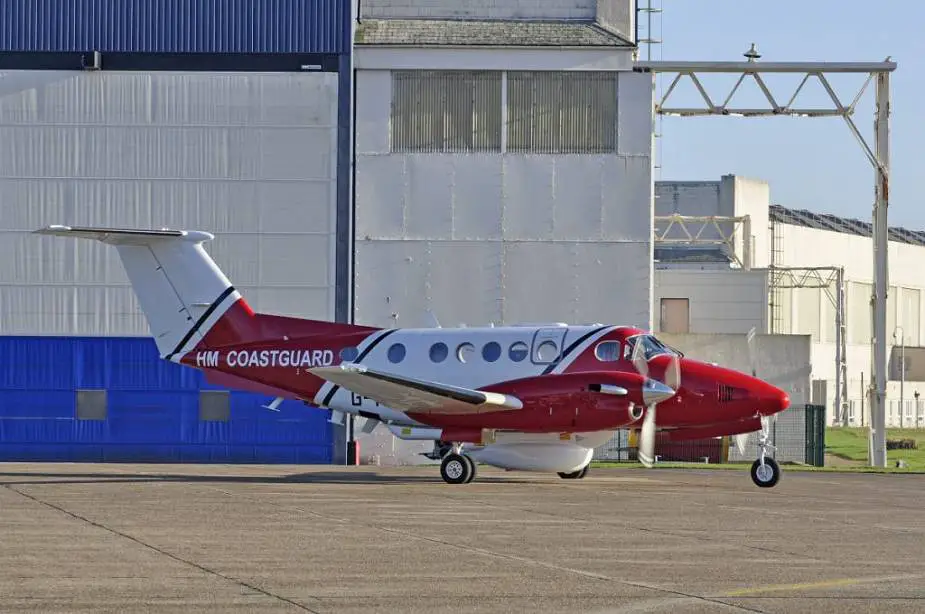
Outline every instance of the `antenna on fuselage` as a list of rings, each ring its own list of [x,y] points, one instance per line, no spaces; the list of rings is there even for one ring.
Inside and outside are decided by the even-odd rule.
[[[436,328],[442,328],[441,324],[433,312],[428,308],[426,311],[428,318],[431,322],[431,327]]]

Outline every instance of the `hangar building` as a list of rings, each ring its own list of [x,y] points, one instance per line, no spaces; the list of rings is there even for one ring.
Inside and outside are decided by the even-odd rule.
[[[616,322],[650,327],[652,307],[652,75],[633,72],[635,8],[633,0],[521,0],[517,2],[473,1],[362,0],[355,37],[356,123],[355,319],[360,323],[384,326],[431,326],[434,316],[444,326],[558,322]],[[396,442],[383,428],[361,439],[361,453],[408,460],[430,445]]]
[[[655,183],[655,329],[665,333],[745,334],[754,326],[760,333],[811,336],[811,396],[814,403],[826,404],[828,424],[869,425],[869,406],[865,396],[870,383],[871,289],[873,266],[870,222],[772,204],[767,182],[729,175],[717,181],[660,181]],[[889,247],[890,284],[887,307],[887,333],[890,340],[887,426],[925,426],[925,404],[914,393],[925,393],[925,330],[923,326],[925,281],[920,272],[925,257],[925,232],[891,227]],[[839,303],[842,307],[844,360],[838,360],[839,320],[836,316]],[[836,407],[836,373],[840,367],[843,373],[842,408]]]
[[[197,228],[215,232],[209,251],[255,309],[299,317],[348,318],[351,185],[351,3],[334,0],[214,3],[76,0],[64,3],[11,0],[0,4],[0,240],[0,415],[0,457],[77,460],[192,460],[326,462],[343,447],[331,445],[337,434],[322,412],[307,411],[299,404],[285,403],[276,414],[259,408],[266,398],[208,387],[197,372],[161,362],[114,250],[96,243],[64,241],[27,234],[45,224]]]
[[[358,322],[383,326],[430,326],[429,310],[445,325],[533,322],[621,322],[649,325],[651,309],[652,75],[633,73],[634,1],[628,0],[413,1],[409,0],[363,0],[356,32],[356,248],[355,317]]]

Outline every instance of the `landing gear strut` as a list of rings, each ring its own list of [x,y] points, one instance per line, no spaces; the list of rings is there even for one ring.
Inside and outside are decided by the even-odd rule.
[[[580,479],[584,478],[587,474],[589,470],[590,463],[581,469],[577,471],[571,472],[558,472],[559,477],[563,479]]]
[[[776,449],[769,441],[770,435],[770,421],[768,417],[762,417],[762,429],[759,433],[758,437],[759,457],[753,464],[751,468],[751,477],[755,485],[764,488],[769,488],[774,486],[779,482],[781,475],[781,471],[778,464],[773,458],[768,455],[771,450]]]
[[[477,471],[475,462],[468,456],[461,453],[462,446],[459,444],[453,444],[451,450],[443,456],[441,463],[441,476],[446,483],[453,484],[463,484],[472,482],[476,475]]]

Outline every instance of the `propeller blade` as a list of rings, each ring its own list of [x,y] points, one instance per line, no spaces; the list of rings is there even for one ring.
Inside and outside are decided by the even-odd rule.
[[[639,460],[644,466],[648,468],[654,466],[654,453],[656,424],[655,420],[656,416],[656,405],[654,404],[647,408],[643,421],[639,437],[639,442],[637,455]]]
[[[739,455],[744,455],[749,433],[741,433],[734,436],[735,444]]]
[[[677,355],[673,355],[669,364],[666,369],[664,381],[664,384],[677,391],[681,386],[680,360]]]
[[[639,373],[645,377],[648,377],[648,363],[645,358],[643,343],[637,338],[632,351],[631,360],[634,366]]]
[[[757,377],[757,359],[756,336],[756,328],[752,327],[747,334],[746,338],[748,350],[750,368],[752,377]]]

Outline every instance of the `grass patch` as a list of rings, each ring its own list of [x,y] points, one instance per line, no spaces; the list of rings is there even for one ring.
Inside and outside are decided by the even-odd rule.
[[[869,432],[867,428],[835,427],[826,429],[826,452],[843,459],[866,463],[868,458],[868,444]],[[887,439],[914,439],[919,449],[909,450],[887,450],[888,465],[894,468],[897,460],[901,459],[905,461],[910,469],[925,471],[925,429],[887,429]]]

